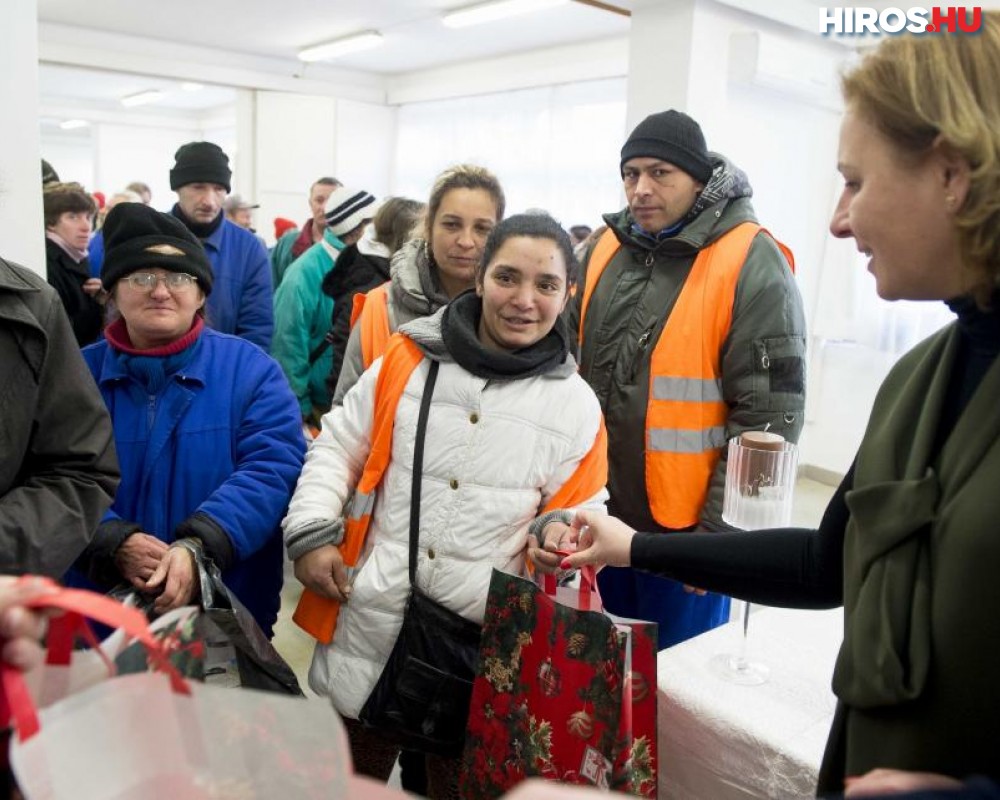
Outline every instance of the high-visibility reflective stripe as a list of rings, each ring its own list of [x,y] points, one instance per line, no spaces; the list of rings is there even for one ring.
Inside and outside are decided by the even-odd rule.
[[[372,492],[368,493],[356,491],[351,504],[350,517],[353,519],[359,519],[371,513],[373,509],[376,493]]]
[[[722,425],[699,430],[655,428],[649,430],[649,451],[694,454],[720,448],[725,444],[725,429]]]
[[[689,378],[656,376],[653,381],[653,400],[661,400],[695,402],[723,402],[721,381],[713,379]]]

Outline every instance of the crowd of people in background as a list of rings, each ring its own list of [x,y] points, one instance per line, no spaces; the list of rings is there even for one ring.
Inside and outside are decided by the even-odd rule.
[[[945,299],[959,320],[900,360],[878,396],[865,440],[818,530],[793,529],[734,534],[721,517],[727,441],[749,430],[770,430],[795,443],[802,431],[805,402],[805,325],[793,254],[755,216],[750,178],[725,155],[710,150],[698,122],[676,109],[650,114],[631,131],[621,148],[619,177],[628,204],[595,225],[564,225],[540,208],[508,216],[501,178],[479,165],[457,163],[440,173],[424,200],[378,197],[348,180],[320,176],[308,190],[309,217],[301,224],[277,217],[271,250],[253,228],[255,203],[232,191],[229,157],[212,141],[184,143],[165,170],[177,199],[168,212],[154,211],[148,185],[136,182],[106,199],[42,166],[47,279],[0,259],[0,417],[0,569],[11,574],[35,573],[106,591],[122,582],[155,597],[155,613],[200,600],[195,557],[211,559],[267,637],[274,635],[286,554],[303,587],[346,605],[334,639],[316,646],[309,682],[345,719],[358,770],[385,779],[400,753],[357,719],[396,637],[411,583],[458,615],[481,624],[490,570],[558,572],[597,562],[604,603],[614,614],[657,621],[664,648],[725,622],[729,596],[785,605],[846,606],[845,639],[834,678],[838,707],[819,790],[854,795],[954,788],[973,774],[1000,781],[998,697],[988,654],[1000,639],[994,611],[1000,382],[1000,103],[990,81],[1000,70],[1000,14],[986,13],[978,36],[894,37],[866,56],[843,80],[846,106],[837,163],[846,184],[830,228],[834,236],[855,238],[885,299]],[[375,458],[382,471],[362,560],[349,577],[341,551],[350,502]],[[416,754],[410,786],[435,797],[457,797],[457,761]],[[3,612],[4,659],[27,666],[34,661],[35,618]],[[607,481],[594,488],[576,471],[593,450]],[[418,423],[426,419],[426,462],[414,481]],[[374,434],[386,413],[393,434],[387,444]],[[419,520],[409,520],[415,491],[424,495]],[[419,551],[409,560],[412,523],[419,527]],[[398,393],[387,407],[380,392],[390,381]],[[575,501],[550,508],[571,487]]]

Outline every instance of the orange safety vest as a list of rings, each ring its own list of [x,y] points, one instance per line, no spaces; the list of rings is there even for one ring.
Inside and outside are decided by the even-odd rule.
[[[389,338],[376,386],[372,446],[345,520],[345,538],[339,546],[346,567],[355,567],[363,549],[376,497],[376,490],[390,461],[393,430],[398,402],[412,373],[423,358],[422,352],[410,339],[400,333]],[[573,474],[553,496],[542,512],[578,505],[596,494],[607,483],[607,435],[602,417],[594,443]],[[340,604],[305,587],[292,619],[304,630],[323,644],[329,644],[334,636]]]
[[[753,240],[761,232],[770,234],[757,223],[743,222],[700,251],[652,352],[646,418],[645,480],[653,518],[666,528],[681,529],[696,524],[705,501],[711,477],[726,442],[725,427],[729,411],[722,392],[721,350],[731,326],[736,285]],[[589,259],[580,314],[579,341],[582,350],[586,310],[601,275],[621,245],[611,229],[600,238]],[[795,257],[786,246],[775,240],[793,273]]]
[[[367,370],[375,360],[385,352],[391,333],[388,312],[388,291],[389,283],[385,283],[364,294],[356,294],[353,299],[350,321],[351,329],[360,319],[361,329],[360,333],[363,364],[363,369]]]

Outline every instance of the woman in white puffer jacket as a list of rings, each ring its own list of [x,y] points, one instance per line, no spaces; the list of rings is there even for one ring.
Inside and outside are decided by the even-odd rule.
[[[543,215],[519,215],[500,222],[489,237],[476,277],[476,290],[461,295],[433,315],[406,324],[398,331],[416,343],[425,356],[408,379],[396,412],[390,460],[378,492],[365,549],[349,590],[338,547],[344,504],[358,482],[369,453],[380,358],[323,421],[322,430],[311,449],[283,525],[286,544],[300,580],[313,591],[334,599],[351,598],[341,609],[333,643],[317,645],[309,677],[313,691],[330,697],[347,724],[358,771],[387,779],[397,751],[354,721],[377,681],[398,635],[408,594],[409,516],[416,419],[431,360],[440,363],[425,435],[416,585],[433,599],[466,618],[481,623],[492,568],[523,575],[531,536],[556,542],[568,518],[557,510],[540,517],[540,510],[571,476],[596,442],[602,415],[595,395],[579,376],[560,317],[576,267],[568,237],[555,220]],[[431,796],[453,796],[459,761],[427,756]],[[560,560],[537,549],[533,538],[529,555],[544,569]],[[607,494],[603,487],[578,507],[603,511]]]

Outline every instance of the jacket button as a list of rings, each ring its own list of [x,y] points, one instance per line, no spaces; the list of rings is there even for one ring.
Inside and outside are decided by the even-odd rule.
[[[429,559],[433,560],[436,556],[435,550],[431,547],[432,548],[428,548],[427,554]]]
[[[456,490],[458,489],[459,483],[457,479],[451,479],[449,483],[451,489]]]
[[[477,424],[479,420],[479,415],[476,413],[472,413],[469,419],[472,424]]]

